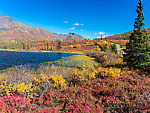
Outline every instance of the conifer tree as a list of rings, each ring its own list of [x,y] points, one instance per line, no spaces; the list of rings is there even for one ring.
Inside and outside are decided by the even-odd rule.
[[[49,43],[47,41],[47,50],[49,50]]]
[[[144,17],[143,10],[142,0],[139,0],[139,1],[136,12],[138,13],[138,15],[136,19],[135,18],[134,28],[134,32],[130,35],[129,40],[130,40],[129,43],[126,44],[126,49],[123,51],[125,52],[124,57],[124,61],[126,61],[127,65],[127,66],[131,68],[132,66],[135,69],[141,69],[146,68],[150,66],[150,50],[149,41],[149,37],[146,30],[145,30],[143,26],[145,25],[144,21]]]
[[[25,43],[23,42],[22,41],[23,49],[25,49]]]
[[[51,52],[53,49],[51,45],[51,47]]]
[[[28,40],[28,45],[27,49],[30,49],[30,44]]]
[[[62,43],[63,42],[59,41],[57,47],[57,49],[62,49]]]

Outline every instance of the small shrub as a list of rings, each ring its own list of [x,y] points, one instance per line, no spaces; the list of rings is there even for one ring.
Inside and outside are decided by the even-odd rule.
[[[70,43],[68,43],[68,46],[72,44]]]
[[[102,47],[103,49],[101,50],[106,51],[108,50],[108,45],[106,44]]]
[[[98,72],[97,77],[99,78],[100,77],[104,78],[105,77],[119,77],[121,74],[121,69],[119,68],[100,68],[102,67],[98,68]]]
[[[82,45],[78,44],[77,43],[76,48],[80,48],[81,46]]]
[[[73,48],[73,45],[68,46],[71,48]]]

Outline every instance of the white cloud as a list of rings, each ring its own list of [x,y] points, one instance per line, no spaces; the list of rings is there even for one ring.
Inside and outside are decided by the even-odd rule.
[[[94,34],[97,35],[97,33]]]
[[[83,26],[84,24],[75,23],[74,25],[79,26]]]
[[[79,26],[80,24],[79,23],[75,23],[74,25]]]
[[[104,32],[100,32],[97,34],[102,35],[104,34]]]
[[[75,30],[75,27],[73,27],[69,29],[74,30]]]
[[[63,22],[66,23],[68,23],[68,21]]]

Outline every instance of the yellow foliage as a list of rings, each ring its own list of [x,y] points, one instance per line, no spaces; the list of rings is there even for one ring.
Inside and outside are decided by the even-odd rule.
[[[51,85],[53,85],[55,87],[65,87],[66,86],[65,79],[60,75],[58,76],[57,74],[56,76],[54,75],[47,76],[42,74],[41,73],[40,77],[34,77],[34,79],[35,83],[39,85],[40,84],[46,82],[51,83]]]
[[[86,69],[81,71],[81,69],[79,72],[79,70],[75,68],[74,72],[72,74],[73,79],[79,79],[81,81],[86,81],[96,78],[97,70],[92,70]]]
[[[117,61],[116,59],[114,64],[117,65],[123,65],[124,63],[122,58],[119,58]],[[122,57],[122,56],[121,55],[121,57]]]
[[[73,45],[68,46],[71,48],[73,48]]]
[[[29,95],[33,93],[33,90],[36,88],[31,84],[33,83],[28,83],[28,84],[17,82],[19,83],[10,84],[12,83],[8,84],[7,85],[7,80],[4,80],[2,84],[1,83],[0,88],[4,90],[8,96],[9,95],[16,94],[17,93],[18,94],[22,94],[27,93],[27,95]]]
[[[100,71],[100,75],[103,77],[119,77],[121,74],[121,69],[119,68],[101,68],[101,66],[98,70]]]
[[[120,57],[123,58],[123,57],[122,53]]]
[[[101,51],[101,50],[98,45],[96,48],[97,51]]]
[[[107,59],[108,58],[107,55],[104,55],[104,58]]]
[[[65,80],[61,75],[57,76],[59,75],[54,76],[56,75],[50,75],[49,78],[51,80],[55,83],[51,84],[55,87],[65,87],[66,85]]]

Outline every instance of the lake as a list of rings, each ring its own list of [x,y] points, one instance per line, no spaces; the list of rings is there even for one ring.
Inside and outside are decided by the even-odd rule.
[[[5,69],[9,67],[11,67],[21,65],[26,65],[37,66],[42,63],[46,62],[55,61],[61,59],[63,57],[68,57],[74,55],[78,55],[74,53],[56,53],[40,52],[22,52],[6,51],[0,51],[0,70]]]

